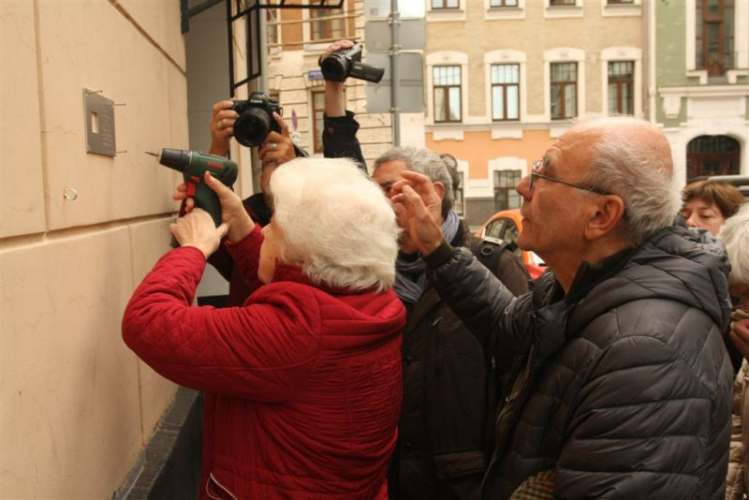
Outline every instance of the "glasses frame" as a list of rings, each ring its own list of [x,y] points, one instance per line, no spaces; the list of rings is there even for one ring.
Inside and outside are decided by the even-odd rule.
[[[553,182],[566,185],[578,189],[600,195],[607,196],[613,194],[609,192],[596,187],[592,187],[566,181],[553,177],[538,173],[538,171],[544,164],[543,160],[538,160],[533,163],[529,185],[529,191],[533,193],[534,184],[536,178],[541,178]]]

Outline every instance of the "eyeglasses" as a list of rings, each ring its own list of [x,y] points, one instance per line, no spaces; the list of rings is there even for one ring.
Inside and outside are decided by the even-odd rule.
[[[533,192],[534,183],[536,178],[542,178],[552,182],[563,184],[571,187],[601,195],[609,195],[613,193],[594,187],[591,187],[562,180],[538,173],[544,163],[543,160],[538,160],[533,165],[529,186],[529,191]]]

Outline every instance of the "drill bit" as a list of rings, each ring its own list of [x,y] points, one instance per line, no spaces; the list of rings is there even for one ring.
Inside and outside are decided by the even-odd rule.
[[[159,155],[156,153],[148,151],[144,152],[147,154],[158,158]]]

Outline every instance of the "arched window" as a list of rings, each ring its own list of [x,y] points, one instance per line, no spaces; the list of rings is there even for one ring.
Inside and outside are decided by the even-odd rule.
[[[688,143],[687,150],[687,177],[688,181],[696,177],[716,175],[732,175],[739,174],[740,166],[740,145],[738,141],[730,137],[724,136],[699,136]]]

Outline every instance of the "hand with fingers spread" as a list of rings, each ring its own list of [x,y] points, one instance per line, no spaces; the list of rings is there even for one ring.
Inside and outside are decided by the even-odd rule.
[[[233,134],[233,127],[239,115],[233,108],[234,102],[230,100],[223,100],[213,104],[213,114],[210,124],[210,128],[212,136],[212,144],[209,153],[220,156],[227,156],[230,146],[230,139]]]
[[[273,117],[281,129],[281,133],[273,131],[269,132],[258,153],[264,167],[271,164],[278,166],[291,160],[296,158],[293,141],[291,139],[288,125],[279,114],[274,112]]]
[[[220,244],[222,238],[226,235],[228,227],[226,223],[222,223],[219,227],[215,227],[214,221],[208,212],[197,208],[184,216],[177,219],[174,223],[170,224],[170,231],[178,241],[182,247],[193,247],[199,249],[204,255],[206,259],[217,250]]]
[[[442,242],[443,238],[440,221],[441,199],[437,193],[432,182],[425,175],[409,171],[402,171],[403,180],[395,183],[392,188],[394,195],[391,199],[399,221],[403,222],[403,228],[409,233],[409,237],[423,256],[428,255],[438,248]]]

